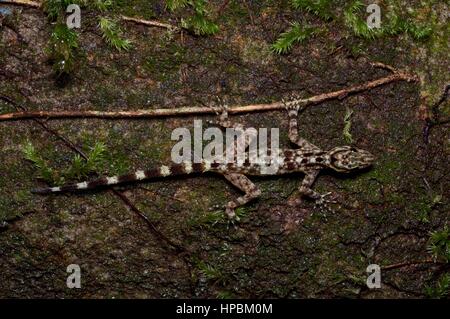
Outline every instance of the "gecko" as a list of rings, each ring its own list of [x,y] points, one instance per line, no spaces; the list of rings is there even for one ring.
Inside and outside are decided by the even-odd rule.
[[[169,164],[145,170],[138,170],[129,174],[118,176],[102,177],[94,180],[54,187],[39,188],[31,191],[37,194],[44,194],[92,190],[108,186],[172,176],[199,174],[209,172],[216,173],[221,175],[244,194],[226,204],[225,213],[231,219],[238,219],[235,212],[237,208],[242,206],[257,198],[261,195],[261,191],[247,176],[281,175],[300,172],[305,175],[298,189],[300,196],[308,197],[313,200],[320,206],[332,202],[327,198],[331,193],[321,194],[313,190],[312,187],[321,171],[328,168],[341,173],[348,173],[372,166],[376,158],[369,152],[352,146],[341,146],[325,151],[299,136],[298,119],[299,110],[303,110],[303,106],[296,100],[287,101],[282,100],[288,112],[289,120],[289,140],[296,148],[279,149],[277,159],[279,164],[276,170],[263,169],[263,163],[251,162],[247,159],[241,164],[206,160],[196,161],[185,161],[179,164]],[[231,122],[228,116],[228,109],[227,105],[222,105],[219,112],[216,107],[214,111],[219,117],[217,124],[224,128],[231,128],[238,132],[244,132],[244,125]]]

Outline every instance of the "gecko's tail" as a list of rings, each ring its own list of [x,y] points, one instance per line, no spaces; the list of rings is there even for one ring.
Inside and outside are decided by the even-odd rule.
[[[91,181],[86,181],[74,184],[68,184],[58,187],[39,188],[31,190],[32,193],[44,195],[46,194],[64,192],[71,192],[96,189],[101,187],[127,183],[163,177],[183,175],[197,173],[201,173],[215,169],[218,164],[204,161],[200,163],[184,162],[180,164],[174,164],[167,166],[164,165],[157,168],[146,170],[139,170],[129,174],[118,176],[104,177]]]

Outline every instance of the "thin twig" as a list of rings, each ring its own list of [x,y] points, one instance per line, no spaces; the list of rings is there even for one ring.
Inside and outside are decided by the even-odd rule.
[[[382,270],[389,270],[396,269],[408,266],[413,266],[427,264],[439,264],[437,265],[444,264],[436,261],[432,259],[426,259],[428,260],[418,261],[411,261],[393,264],[381,267]]]
[[[155,20],[147,20],[136,18],[125,16],[122,15],[121,18],[122,20],[132,22],[139,24],[142,24],[147,26],[164,28],[168,29],[172,31],[179,31],[182,29],[177,26],[165,23],[160,22]]]
[[[35,2],[36,1],[22,0],[0,0],[0,4],[18,5],[22,6],[26,6],[30,7],[39,8],[41,7],[41,3]]]
[[[450,120],[448,119],[444,120],[440,120],[439,108],[441,104],[445,102],[448,98],[450,93],[450,83],[449,83],[445,85],[443,92],[440,98],[431,108],[431,114],[432,118],[428,117],[425,120],[425,125],[423,129],[423,137],[425,144],[429,144],[429,137],[431,128],[435,126],[448,123]]]
[[[165,117],[174,116],[181,116],[201,114],[213,114],[214,112],[210,107],[184,107],[183,108],[163,109],[138,110],[134,111],[96,111],[92,110],[82,111],[37,111],[9,113],[0,115],[0,121],[18,120],[42,118],[48,119],[79,118],[102,118],[109,119],[128,118],[126,119]],[[417,77],[400,71],[395,71],[392,75],[351,87],[328,93],[321,94],[304,99],[294,101],[303,105],[314,105],[322,103],[329,100],[338,99],[343,99],[353,94],[378,87],[396,81],[409,81],[407,82],[417,81]],[[235,114],[280,110],[285,108],[284,102],[275,102],[270,104],[258,104],[242,106],[234,106],[229,109],[229,114]]]
[[[370,64],[374,67],[376,67],[390,71],[393,73],[396,73],[396,69],[393,67],[380,62],[373,62]]]
[[[159,231],[156,227],[145,214],[140,211],[129,199],[128,197],[121,192],[118,191],[114,189],[110,190],[125,203],[127,207],[128,207],[142,219],[146,223],[153,234],[160,239],[168,244],[178,252],[176,253],[182,253],[186,252],[186,249],[178,244],[174,242],[167,237]]]

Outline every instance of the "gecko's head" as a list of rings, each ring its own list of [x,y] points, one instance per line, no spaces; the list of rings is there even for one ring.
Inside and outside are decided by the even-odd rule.
[[[349,146],[343,146],[341,147],[337,147],[333,149],[328,153],[330,160],[330,167],[336,171],[341,172],[348,172],[352,171],[366,168],[370,166],[374,163],[375,157],[370,153],[364,150]]]

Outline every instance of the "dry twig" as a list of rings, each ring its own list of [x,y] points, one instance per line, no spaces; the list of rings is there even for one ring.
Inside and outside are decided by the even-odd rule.
[[[448,123],[450,122],[450,119],[448,118],[444,120],[440,120],[440,114],[439,109],[442,104],[448,100],[450,93],[450,83],[449,83],[445,85],[445,86],[442,94],[438,101],[432,106],[431,107],[431,117],[427,117],[425,120],[425,125],[423,129],[423,137],[425,144],[429,144],[429,138],[430,130],[435,126]]]
[[[215,113],[210,107],[182,107],[184,108],[162,109],[139,110],[133,111],[96,111],[92,110],[82,111],[37,111],[9,113],[0,115],[0,121],[43,118],[48,119],[77,118],[104,118],[109,119],[126,118],[131,119],[194,115]],[[372,89],[383,85],[397,81],[409,81],[407,82],[417,81],[417,77],[401,71],[394,71],[394,73],[388,76],[344,89],[328,93],[321,94],[307,98],[295,101],[304,105],[314,105],[322,103],[329,100],[346,98],[349,95]],[[284,109],[284,102],[275,102],[270,104],[258,104],[242,106],[234,106],[229,109],[229,114],[240,114],[244,113],[270,111]],[[377,63],[374,67],[380,67]]]
[[[142,24],[147,26],[164,28],[168,29],[172,31],[179,31],[182,30],[178,27],[174,25],[169,24],[160,22],[155,20],[147,20],[136,18],[125,16],[122,15],[121,18],[122,20],[132,22],[139,24]]]
[[[39,8],[41,7],[41,3],[33,1],[25,0],[0,0],[0,4],[18,5],[22,6],[26,6],[35,8]]]
[[[411,261],[398,263],[385,266],[381,267],[382,270],[389,270],[396,269],[409,266],[414,266],[426,264],[434,264],[439,265],[444,264],[436,261],[432,259],[425,259],[427,260],[419,261]]]

